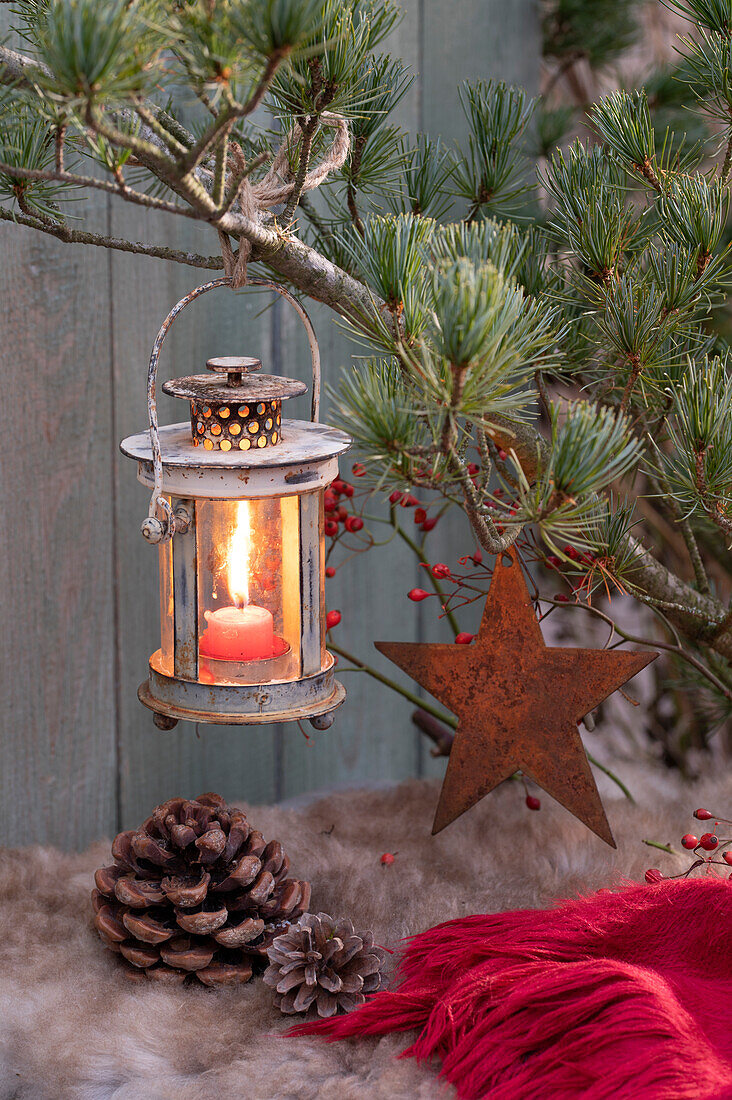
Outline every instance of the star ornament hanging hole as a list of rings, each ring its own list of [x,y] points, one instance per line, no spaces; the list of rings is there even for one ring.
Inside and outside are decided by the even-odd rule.
[[[660,655],[656,652],[550,647],[546,646],[519,561],[512,551],[497,560],[478,633],[473,644],[376,642],[375,647],[457,716],[458,724],[431,832],[438,833],[519,769],[609,845],[616,846],[578,730],[579,721],[590,711]]]

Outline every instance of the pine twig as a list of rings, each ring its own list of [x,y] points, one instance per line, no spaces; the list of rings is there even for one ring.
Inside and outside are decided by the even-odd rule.
[[[169,127],[164,124],[159,116],[145,104],[140,102],[135,105],[135,110],[141,119],[157,136],[171,153],[178,154],[187,152],[187,146],[182,143],[177,136],[172,133]]]
[[[310,161],[313,141],[318,125],[318,116],[313,116],[302,129],[302,142],[297,173],[294,184],[292,193],[284,209],[282,220],[285,226],[290,225],[302,193]]]
[[[696,486],[703,507],[708,518],[727,535],[732,535],[732,519],[721,513],[710,498],[704,467],[705,450],[700,450],[695,454]]]
[[[710,594],[709,582],[696,538],[688,518],[682,517],[680,510],[673,498],[670,485],[664,475],[660,471],[657,475],[659,494],[667,505],[682,534],[694,573],[697,587],[702,594]]]
[[[215,165],[212,194],[215,205],[220,209],[222,208],[225,200],[225,190],[228,160],[229,142],[229,136],[228,131],[225,131],[219,144],[216,150]]]
[[[132,203],[198,220],[196,213],[187,207],[151,196],[130,188],[122,181],[109,181],[67,172],[24,168],[0,162],[0,172],[19,179],[38,180],[67,183],[71,186],[100,190],[117,195]]]
[[[64,173],[64,145],[67,128],[66,122],[63,122],[56,128],[54,141],[55,145],[55,167],[58,174]]]
[[[632,368],[627,382],[620,402],[620,412],[625,413],[626,412],[633,390],[642,370],[642,365],[640,356],[637,354],[630,356],[631,368]]]
[[[103,247],[118,251],[154,257],[171,261],[198,268],[210,270],[222,270],[223,262],[221,255],[206,256],[161,246],[128,241],[99,234],[70,228],[62,223],[54,223],[51,218],[45,221],[33,213],[18,214],[0,205],[0,220],[27,226],[55,237],[64,243],[81,244]]]
[[[360,236],[364,238],[364,228],[356,200],[356,189],[353,183],[353,179],[360,169],[363,153],[366,143],[364,135],[359,135],[355,140],[352,153],[350,175],[347,188],[347,207],[353,224]]]
[[[481,501],[466,467],[452,447],[447,456],[450,469],[457,477],[462,491],[467,515],[476,538],[483,549],[492,554],[499,554],[509,549],[521,533],[522,527],[518,525],[511,534],[500,535],[491,517],[481,510]]]
[[[285,49],[275,51],[269,58],[264,72],[256,88],[245,104],[239,104],[232,100],[219,112],[211,126],[202,136],[199,141],[182,156],[179,163],[183,174],[188,174],[205,159],[212,147],[224,133],[229,133],[235,122],[252,114],[262,102],[282,62],[289,51]]]

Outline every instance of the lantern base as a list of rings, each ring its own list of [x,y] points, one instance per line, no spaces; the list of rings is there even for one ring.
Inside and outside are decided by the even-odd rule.
[[[255,685],[227,684],[207,684],[166,675],[156,669],[150,659],[149,678],[138,688],[138,699],[155,714],[171,719],[222,725],[250,725],[316,719],[329,714],[343,703],[347,691],[334,675],[334,658],[327,652],[325,668],[316,674],[296,680],[273,682]]]

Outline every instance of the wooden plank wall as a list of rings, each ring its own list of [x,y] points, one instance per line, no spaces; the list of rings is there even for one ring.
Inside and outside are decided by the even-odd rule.
[[[160,798],[217,788],[226,796],[266,801],[341,785],[382,782],[441,771],[408,721],[411,708],[361,675],[348,674],[349,698],[332,730],[305,740],[296,725],[250,730],[179,725],[172,733],[159,733],[135,696],[158,631],[156,553],[138,535],[148,496],[135,479],[135,467],[116,450],[120,438],[145,426],[145,373],[151,342],[168,308],[200,279],[200,271],[94,248],[73,248],[4,223],[0,225],[0,362],[7,434],[0,452],[0,599],[4,617],[0,640],[0,843],[42,842],[77,848],[103,833],[136,824]],[[401,0],[406,15],[389,44],[419,75],[400,108],[400,124],[453,141],[465,135],[456,92],[460,80],[494,76],[537,88],[539,48],[535,0]],[[160,365],[163,376],[198,371],[211,354],[258,354],[272,371],[308,378],[308,356],[299,323],[280,302],[269,309],[261,295],[220,293],[194,304],[172,330]],[[329,584],[327,605],[342,609],[341,645],[380,661],[371,644],[375,638],[437,638],[443,629],[423,607],[407,603],[404,592],[416,582],[417,567],[408,552],[393,546],[358,559]],[[158,240],[203,252],[212,250],[211,233],[203,228],[96,196],[89,207],[92,226],[115,235]],[[325,373],[332,380],[353,352],[326,309],[311,311],[321,343]],[[466,546],[467,532],[442,526],[431,535],[432,560],[453,560]],[[161,421],[183,418],[167,398],[161,404]],[[0,9],[0,34],[8,18]],[[304,401],[295,415],[308,415]]]

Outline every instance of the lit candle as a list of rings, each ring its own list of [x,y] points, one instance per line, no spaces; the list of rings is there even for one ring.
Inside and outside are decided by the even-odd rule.
[[[202,656],[225,661],[253,661],[272,657],[274,648],[273,616],[267,609],[252,605],[242,607],[231,606],[203,613],[208,624],[200,639],[199,649]]]
[[[248,501],[239,501],[236,506],[236,517],[232,531],[227,554],[227,582],[233,605],[204,613],[207,626],[200,639],[199,648],[201,656],[225,661],[241,662],[272,658],[274,651],[274,627],[272,614],[266,609],[249,603],[249,578],[251,547],[251,519]]]

